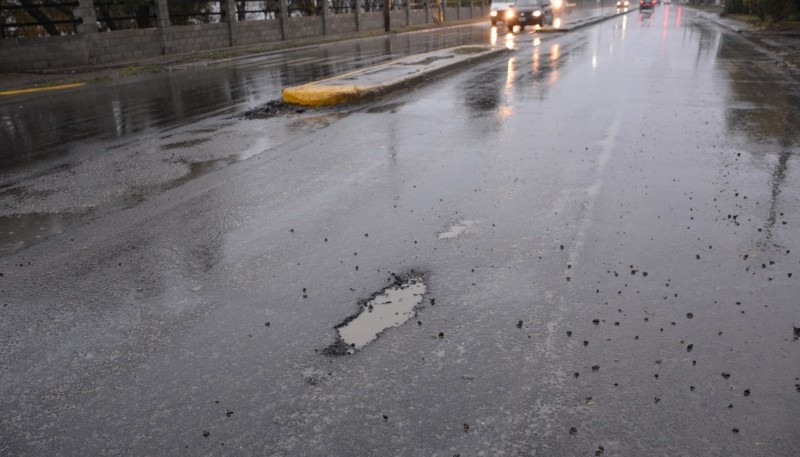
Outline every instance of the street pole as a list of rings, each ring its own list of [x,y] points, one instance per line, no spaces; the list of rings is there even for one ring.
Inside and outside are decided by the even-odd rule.
[[[384,24],[386,33],[391,31],[391,0],[384,0],[383,4],[384,14]]]

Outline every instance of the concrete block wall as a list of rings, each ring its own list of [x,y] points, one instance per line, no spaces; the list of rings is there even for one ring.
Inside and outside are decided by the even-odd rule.
[[[159,29],[152,28],[148,29],[142,29],[124,30],[112,32],[96,33],[86,37],[87,54],[88,64],[94,65],[118,62],[122,60],[133,61],[145,58],[157,57],[162,54],[161,43],[161,35]]]
[[[17,38],[3,39],[0,45],[0,68],[5,72],[45,70],[49,69],[73,67],[88,64],[88,55],[84,36],[73,35],[69,36],[62,36],[38,38]]]
[[[163,29],[163,43],[164,54],[174,54],[198,52],[222,48],[230,46],[230,37],[227,23],[214,23],[212,24],[204,24],[177,26],[171,26]]]
[[[383,12],[381,11],[379,12],[368,12],[361,15],[360,28],[361,31],[378,30],[384,29],[384,21]]]
[[[289,17],[287,24],[287,38],[290,39],[306,38],[318,36],[322,36],[324,34],[323,25],[323,20],[322,16],[310,16],[306,17]]]
[[[428,13],[423,9],[417,9],[411,11],[410,18],[410,25],[423,25],[429,22],[433,22],[428,20]]]
[[[200,52],[231,47],[283,41],[281,19],[277,19],[175,26],[107,32],[80,33],[76,35],[32,38],[12,38],[0,40],[0,72],[22,72],[127,62],[164,55]],[[384,30],[383,11],[362,13],[357,19],[356,14],[329,14],[324,22],[323,16],[297,17],[287,18],[285,39],[295,39],[367,31]],[[391,25],[393,29],[408,26],[433,24],[425,9],[414,9],[409,12],[401,10],[391,12]],[[446,12],[446,21],[459,20],[457,8],[450,7]],[[470,18],[470,8],[462,6],[460,19]],[[471,14],[476,18],[482,16],[480,5],[476,5]]]
[[[328,17],[328,32],[333,35],[340,34],[351,33],[357,31],[357,24],[355,15],[345,14],[336,14]]]
[[[282,33],[279,19],[272,19],[270,20],[246,21],[230,23],[233,30],[233,46],[251,45],[268,42],[276,42],[282,40]]]
[[[391,19],[391,26],[393,29],[397,27],[402,27],[407,26],[407,15],[406,11],[402,10],[403,11],[391,11],[390,15]]]

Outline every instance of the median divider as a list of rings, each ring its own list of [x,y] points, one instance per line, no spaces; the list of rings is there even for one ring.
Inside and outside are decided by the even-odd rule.
[[[364,102],[402,88],[407,88],[457,68],[492,58],[510,52],[506,47],[469,45],[451,48],[410,56],[375,66],[346,73],[326,79],[283,89],[283,99],[284,103],[313,107],[317,107]]]

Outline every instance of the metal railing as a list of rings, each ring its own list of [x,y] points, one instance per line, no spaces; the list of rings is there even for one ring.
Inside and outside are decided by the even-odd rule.
[[[272,20],[280,18],[282,4],[286,6],[286,14],[290,17],[322,15],[325,1],[329,14],[348,14],[382,12],[385,4],[383,0],[229,0],[233,4],[226,4],[224,0],[166,0],[170,25],[185,25],[224,22],[227,11],[235,15],[235,21]],[[1,0],[0,5],[0,38],[27,37],[74,34],[78,32],[78,26],[84,23],[82,18],[76,16],[72,11],[81,6],[78,0]],[[98,31],[108,31],[159,27],[156,0],[94,0],[94,13]],[[390,0],[392,11],[415,10],[431,10],[437,0]],[[489,0],[438,0],[449,8],[458,6],[480,8],[489,4]]]
[[[79,1],[30,1],[24,3],[18,0],[8,0],[0,4],[0,37],[5,38],[24,36],[53,36],[77,33],[77,26],[82,23],[82,19],[73,17],[73,8],[79,6]]]
[[[94,5],[99,30],[116,30],[140,28],[150,28],[156,26],[155,3],[151,0],[141,0],[134,2],[123,0],[95,0]]]
[[[218,1],[198,0],[168,0],[168,7],[170,22],[174,25],[185,25],[209,23],[221,21],[225,14]]]
[[[236,15],[238,21],[255,20],[269,20],[276,19],[280,14],[280,3],[276,0],[235,0]]]

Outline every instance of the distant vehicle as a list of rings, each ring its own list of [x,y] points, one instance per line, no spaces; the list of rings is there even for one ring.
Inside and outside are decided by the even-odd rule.
[[[506,12],[514,3],[514,1],[502,0],[492,0],[490,7],[490,17],[492,25],[496,26],[498,21],[502,21],[505,22],[505,16]]]
[[[650,10],[654,9],[656,2],[656,0],[640,0],[639,5],[640,10]]]
[[[671,0],[662,0],[662,4],[671,4]]]
[[[517,0],[513,6],[506,10],[504,20],[509,32],[513,31],[514,26],[520,26],[521,29],[528,25],[532,26],[539,25],[539,26],[550,25],[553,23],[553,14],[552,9],[548,0]]]
[[[617,0],[616,5],[617,8],[620,9],[624,8],[628,8],[630,4],[629,0]]]

